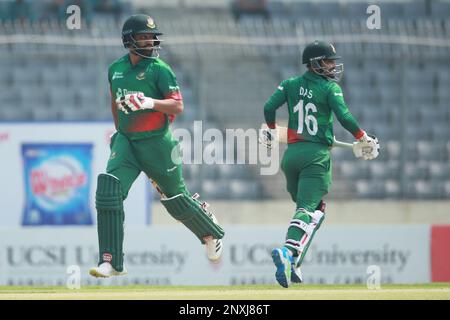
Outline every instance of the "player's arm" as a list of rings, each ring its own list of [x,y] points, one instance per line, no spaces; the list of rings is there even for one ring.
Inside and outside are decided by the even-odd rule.
[[[282,106],[287,100],[286,89],[286,80],[281,82],[281,83],[265,104],[264,107],[264,115],[265,121],[267,125],[270,129],[276,129],[276,110]]]
[[[378,139],[374,136],[369,136],[365,131],[361,129],[357,121],[349,110],[344,100],[342,90],[338,84],[332,83],[331,89],[329,90],[328,97],[328,102],[337,119],[341,125],[355,137],[358,141],[353,148],[356,157],[361,157],[366,160],[370,160],[376,158],[378,155],[379,146]]]
[[[171,68],[167,65],[161,65],[159,69],[157,81],[157,86],[159,90],[163,94],[164,98],[163,100],[155,100],[155,110],[169,115],[169,119],[171,122],[174,120],[175,116],[183,112],[184,106],[181,92],[175,75]]]
[[[332,83],[332,85],[328,93],[328,102],[339,123],[357,139],[361,139],[364,135],[365,131],[361,129],[357,121],[351,113],[348,108],[344,100],[342,89],[336,83]]]
[[[282,106],[287,100],[286,89],[286,80],[281,82],[281,83],[265,104],[264,107],[264,116],[266,124],[268,128],[264,128],[260,131],[259,138],[259,142],[264,145],[268,148],[272,148],[272,144],[277,140],[276,117],[276,110]]]
[[[112,83],[112,78],[113,70],[111,66],[108,69],[108,80],[110,93],[111,99],[111,110],[113,117],[116,131],[118,127],[118,114],[116,101],[116,97],[114,93],[113,94],[112,86],[111,81]]]
[[[118,126],[118,120],[117,107],[115,95],[112,92],[111,88],[110,86],[111,102],[111,110],[113,117],[116,130],[117,130]]]
[[[156,86],[163,95],[165,99],[155,99],[151,97],[147,97],[141,93],[128,94],[116,100],[117,107],[125,113],[127,114],[134,111],[146,109],[152,109],[169,115],[169,120],[172,122],[175,116],[183,112],[184,107],[181,93],[174,74],[169,66],[161,66],[158,71],[156,82]]]
[[[125,113],[128,114],[128,113],[140,110],[153,109],[160,112],[167,114],[170,116],[175,116],[183,111],[184,107],[183,103],[181,99],[172,98],[162,99],[154,99],[150,97],[146,97],[143,93],[135,93],[131,94],[128,94],[119,98],[115,100],[116,107]]]
[[[160,112],[165,113],[169,115],[177,115],[183,112],[184,108],[183,102],[181,98],[181,95],[174,95],[170,96],[170,94],[167,99],[161,100],[153,99],[154,103],[154,105],[153,109]]]

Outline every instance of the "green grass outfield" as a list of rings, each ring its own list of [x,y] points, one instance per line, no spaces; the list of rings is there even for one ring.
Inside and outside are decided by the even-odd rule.
[[[362,285],[298,285],[285,289],[275,285],[218,286],[124,286],[118,287],[106,286],[102,287],[96,286],[86,286],[79,289],[70,290],[64,287],[42,287],[0,286],[0,300],[11,299],[59,299],[91,300],[98,299],[131,299],[136,300],[140,299],[175,300],[266,300],[298,300],[305,299],[310,300],[323,299],[380,300],[397,299],[401,300],[420,299],[441,299],[450,300],[450,283],[435,283],[431,284],[411,285],[382,285],[380,289],[368,289]]]

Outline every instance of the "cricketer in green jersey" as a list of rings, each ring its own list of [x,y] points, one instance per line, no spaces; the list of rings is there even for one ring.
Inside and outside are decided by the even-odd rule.
[[[178,142],[171,134],[169,123],[184,109],[181,92],[175,76],[169,65],[158,57],[162,33],[158,29],[153,19],[149,15],[137,14],[127,19],[122,28],[122,39],[124,47],[129,49],[129,53],[112,63],[109,68],[108,76],[112,98],[111,108],[117,132],[111,137],[111,151],[105,172],[98,176],[96,195],[99,253],[98,266],[90,269],[89,273],[95,277],[107,277],[126,274],[123,249],[125,212],[122,206],[134,181],[142,171],[153,181],[161,195],[161,201],[169,214],[189,228],[206,248],[207,258],[216,263],[221,257],[224,232],[214,215],[207,210],[207,204],[198,201],[199,194],[191,195],[185,185],[182,175],[181,157]]]
[[[362,130],[345,103],[342,91],[337,82],[342,75],[344,65],[335,63],[339,58],[333,45],[319,40],[307,45],[303,52],[302,61],[309,68],[302,76],[294,77],[283,81],[264,106],[264,115],[267,126],[272,129],[276,129],[276,110],[286,103],[289,116],[287,132],[288,146],[282,160],[281,167],[287,181],[287,189],[296,205],[296,210],[289,226],[283,248],[273,248],[272,259],[277,269],[275,275],[279,284],[284,287],[288,287],[291,282],[300,283],[302,279],[300,267],[305,255],[314,236],[325,218],[325,204],[322,199],[328,192],[331,182],[332,165],[330,155],[330,150],[333,143],[333,113],[343,127],[351,133],[361,143],[375,146],[363,159],[367,160],[374,159],[378,154],[378,142],[376,138],[368,135]]]

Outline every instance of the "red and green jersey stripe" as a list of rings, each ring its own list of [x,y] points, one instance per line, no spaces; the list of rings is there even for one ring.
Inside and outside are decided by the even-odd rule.
[[[143,59],[133,66],[127,54],[110,65],[108,75],[113,99],[128,94],[142,92],[145,96],[157,99],[173,99],[182,101],[182,96],[175,75],[168,64],[158,58]],[[132,140],[142,139],[163,134],[167,130],[169,123],[173,121],[175,117],[153,110],[141,110],[126,114],[120,111],[112,110],[118,131],[120,131]]]
[[[340,87],[337,83],[329,81],[322,77],[314,73],[307,71],[304,75],[288,79],[281,82],[277,89],[268,100],[264,107],[264,112],[265,120],[269,128],[274,128],[276,121],[276,110],[286,103],[289,115],[288,126],[288,143],[293,143],[305,141],[331,145],[333,141],[333,113],[342,126],[350,132],[357,138],[361,137],[363,133],[358,123],[349,110],[344,100],[342,91]]]

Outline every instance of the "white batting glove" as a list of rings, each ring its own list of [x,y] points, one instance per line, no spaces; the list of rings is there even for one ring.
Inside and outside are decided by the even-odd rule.
[[[353,152],[355,157],[364,159],[365,160],[372,160],[378,157],[380,145],[377,138],[372,135],[368,135],[365,131],[364,134],[357,142],[353,143]]]
[[[144,93],[135,93],[133,94],[128,94],[117,99],[116,102],[117,108],[127,114],[134,111],[149,109],[154,109],[154,101],[152,98],[144,96]]]
[[[264,145],[269,149],[271,149],[274,144],[276,143],[277,135],[277,130],[275,129],[271,129],[267,128],[269,129],[261,129],[259,135],[259,143]]]

